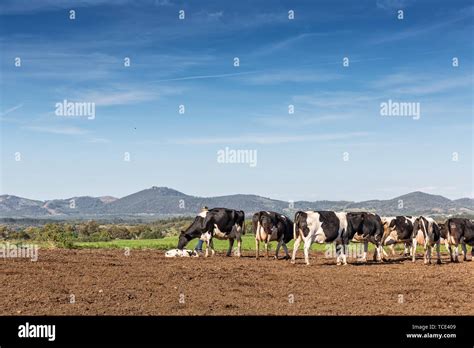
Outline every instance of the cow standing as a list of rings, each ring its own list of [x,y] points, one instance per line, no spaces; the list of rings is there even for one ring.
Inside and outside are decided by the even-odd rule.
[[[405,247],[404,254],[406,256],[411,255],[411,249],[413,229],[414,223],[416,218],[409,216],[398,216],[394,217],[381,217],[384,229],[384,234],[382,240],[382,246],[389,246],[392,252],[392,255],[395,255],[394,245],[398,243],[404,243]]]
[[[449,218],[441,229],[441,237],[443,237],[447,243],[451,261],[454,262],[459,262],[459,256],[458,245],[461,244],[463,255],[463,260],[467,262],[467,249],[466,244],[467,244],[473,247],[471,251],[471,261],[474,260],[474,224],[471,220],[464,218]],[[454,255],[453,257],[452,246],[454,246]]]
[[[202,212],[198,215],[190,226],[185,231],[181,231],[177,248],[182,249],[187,245],[190,240],[198,238],[206,242],[206,252],[205,256],[209,257],[209,249],[211,249],[211,255],[215,254],[213,247],[213,238],[229,240],[229,247],[226,255],[230,256],[235,239],[238,243],[237,256],[241,257],[241,245],[242,237],[245,233],[245,226],[244,224],[245,216],[244,212],[225,208],[214,208]]]
[[[424,264],[430,264],[431,262],[432,247],[436,244],[437,258],[437,263],[441,265],[440,250],[440,229],[437,223],[433,219],[428,217],[421,216],[416,218],[413,225],[412,244],[412,262],[415,262],[416,255],[416,251],[417,243],[423,243],[424,249]]]
[[[375,245],[374,257],[374,261],[381,261],[382,242],[383,234],[383,225],[380,216],[376,214],[367,212],[350,212],[346,213],[347,225],[347,230],[343,237],[343,241],[344,245],[348,245],[349,241],[353,240],[353,239],[364,242],[364,250],[362,260],[360,261],[367,262],[368,243],[370,242]]]
[[[265,255],[268,259],[268,245],[270,241],[279,241],[276,249],[275,258],[278,259],[279,250],[282,245],[285,252],[285,258],[289,258],[288,248],[286,244],[293,238],[293,222],[287,217],[281,214],[269,211],[261,211],[254,214],[252,220],[253,231],[255,235],[256,249],[256,259],[259,259],[259,250],[260,242],[265,242]]]
[[[296,253],[302,240],[304,242],[304,251],[305,263],[309,266],[309,250],[313,242],[321,243],[336,243],[337,255],[337,265],[341,265],[341,258],[343,265],[347,264],[345,246],[342,242],[342,234],[347,228],[347,224],[346,213],[338,213],[330,211],[299,211],[295,213],[294,224],[294,234],[295,242],[291,262],[295,264]],[[339,251],[342,243],[342,253]]]

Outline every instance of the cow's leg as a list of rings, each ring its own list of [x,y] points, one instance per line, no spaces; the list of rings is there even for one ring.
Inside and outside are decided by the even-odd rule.
[[[273,258],[278,259],[278,256],[279,250],[283,242],[283,238],[279,240],[276,248],[275,257]]]
[[[296,255],[296,253],[298,249],[301,242],[301,235],[298,235],[298,236],[295,241],[294,244],[293,248],[293,252],[292,256],[291,263],[295,263]]]
[[[242,243],[242,228],[239,224],[237,227],[236,240],[237,238],[237,257],[239,257],[239,259],[242,255],[242,249],[241,251]]]
[[[430,244],[429,245],[429,241],[428,243],[425,247],[425,253],[424,264],[431,264],[431,260],[432,248]]]
[[[454,262],[453,251],[451,245],[452,244],[448,244],[448,249],[450,257],[450,261],[453,262]]]
[[[416,254],[417,242],[416,238],[417,237],[413,238],[412,243],[412,262],[415,262],[416,260]]]
[[[344,243],[342,243],[342,255],[343,265],[347,265],[347,247],[349,246]]]
[[[375,261],[382,261],[381,255],[383,253],[381,252],[382,246],[380,245],[375,244],[375,247],[373,259]]]
[[[463,261],[467,261],[467,249],[466,244],[465,242],[461,242],[461,246],[463,255]]]
[[[229,245],[228,250],[226,254],[227,257],[231,256],[233,246],[234,242],[234,240],[235,239],[231,238],[229,240]]]
[[[305,261],[306,265],[309,265],[309,252],[311,245],[313,241],[312,238],[308,238],[305,240],[304,247],[304,251]]]
[[[440,242],[439,239],[436,245],[437,259],[437,264],[441,264],[440,248]]]
[[[285,258],[286,260],[290,258],[287,245],[285,245],[287,244],[283,242],[283,244],[282,242],[283,248],[285,252]]]
[[[256,258],[258,261],[259,257],[259,240],[256,236],[255,242],[256,252]]]
[[[390,247],[390,249],[393,257],[394,256],[396,255],[394,247],[395,244],[391,244]]]
[[[411,254],[411,248],[410,248],[408,243],[404,243],[404,256],[407,257],[405,256],[410,256]]]
[[[237,257],[239,257],[239,259],[242,255],[242,240],[240,236],[237,240]]]
[[[208,257],[209,256],[210,240],[206,240],[206,250],[205,257]]]
[[[211,249],[211,256],[214,256],[215,255],[215,251],[213,245],[213,240],[211,237],[209,244],[209,245]]]
[[[337,265],[341,265],[341,260],[340,262],[341,257],[340,252],[341,254],[341,247],[340,243],[336,242],[335,246],[336,252],[336,263]]]
[[[454,247],[455,248],[454,251],[454,262],[457,262],[455,263],[459,262],[459,251],[458,244],[455,244]]]
[[[364,240],[364,247],[362,259],[359,261],[366,262],[367,262],[367,258],[368,246],[368,241],[366,240]]]
[[[267,237],[265,241],[265,258],[267,258],[268,260],[269,254],[269,244],[271,237],[270,233],[268,236],[267,234]]]

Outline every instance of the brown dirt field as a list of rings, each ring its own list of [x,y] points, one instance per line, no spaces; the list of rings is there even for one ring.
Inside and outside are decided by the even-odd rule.
[[[219,255],[213,258],[184,258],[166,259],[162,251],[144,250],[132,250],[127,257],[122,250],[41,250],[37,263],[24,259],[0,259],[0,281],[2,292],[0,303],[3,315],[474,315],[474,307],[472,281],[474,277],[474,262],[449,263],[447,255],[443,255],[443,265],[424,266],[421,258],[414,264],[407,260],[398,259],[382,264],[355,264],[351,258],[349,266],[336,266],[334,260],[324,258],[322,253],[313,252],[310,266],[303,265],[302,254],[294,266],[285,260],[261,259],[257,261],[247,253],[243,258],[229,258]],[[75,304],[69,303],[70,293],[75,295]],[[180,294],[184,294],[184,303],[180,303]],[[403,295],[403,303],[398,303],[399,295]],[[295,303],[289,302],[292,295]]]

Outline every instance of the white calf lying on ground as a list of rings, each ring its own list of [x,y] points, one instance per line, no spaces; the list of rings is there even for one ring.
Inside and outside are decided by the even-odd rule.
[[[197,257],[199,256],[197,252],[193,250],[181,249],[183,250],[177,249],[170,249],[172,250],[168,250],[165,254],[165,257]]]

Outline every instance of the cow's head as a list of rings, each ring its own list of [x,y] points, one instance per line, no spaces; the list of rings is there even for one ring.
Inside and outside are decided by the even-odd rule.
[[[448,223],[440,223],[439,225],[440,235],[442,238],[447,239],[448,237],[448,231],[447,226],[446,224]]]
[[[274,229],[275,227],[272,221],[271,217],[270,217],[266,215],[262,215],[260,221],[261,225],[264,230],[266,234],[270,234],[271,235],[273,231],[273,227]]]
[[[386,236],[390,234],[392,230],[392,221],[395,219],[387,218],[381,218],[384,232],[384,236]]]
[[[177,249],[178,249],[182,250],[188,243],[190,239],[188,235],[187,235],[185,231],[181,231],[180,235],[179,236],[178,244]]]

